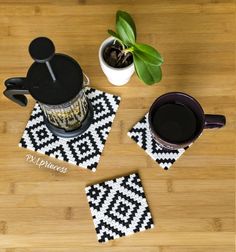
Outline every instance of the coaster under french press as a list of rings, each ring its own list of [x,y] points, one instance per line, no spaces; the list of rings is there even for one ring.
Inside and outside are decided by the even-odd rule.
[[[28,70],[26,77],[19,77],[7,79],[5,82],[6,89],[4,93],[5,96],[22,106],[27,106],[27,98],[23,94],[31,94],[34,99],[38,102],[44,113],[45,123],[51,132],[60,137],[68,138],[77,136],[83,133],[90,125],[93,119],[93,108],[84,91],[84,87],[89,84],[89,79],[83,72],[77,61],[67,55],[55,53],[55,48],[53,42],[49,39],[44,37],[40,37],[35,39],[30,43],[29,50],[30,55],[35,61]]]
[[[97,168],[113,122],[115,118],[117,110],[119,109],[120,97],[115,95],[104,92],[87,86],[84,90],[86,95],[91,102],[94,113],[92,122],[88,129],[83,133],[75,137],[69,138],[61,138],[52,133],[45,124],[44,114],[38,103],[35,104],[20,141],[19,146],[27,149],[33,151],[55,158],[95,172]]]

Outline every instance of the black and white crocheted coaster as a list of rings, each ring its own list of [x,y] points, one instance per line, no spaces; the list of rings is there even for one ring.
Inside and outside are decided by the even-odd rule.
[[[172,150],[166,149],[158,145],[154,139],[153,138],[150,131],[148,123],[148,114],[146,114],[138,123],[134,125],[132,129],[127,133],[129,137],[133,139],[142,149],[144,149],[147,154],[154,160],[164,169],[166,170],[170,168],[173,164],[185,151],[188,147],[184,148],[181,148],[177,150]]]
[[[93,121],[89,128],[84,133],[77,137],[73,138],[61,138],[51,133],[51,132],[46,126],[44,122],[43,113],[39,105],[36,103],[19,144],[19,146],[65,161],[93,171],[96,171],[97,166],[113,121],[120,102],[120,97],[97,90],[93,88],[87,87],[85,93],[86,91],[87,96],[91,102],[94,110],[94,116]]]
[[[154,227],[152,218],[138,174],[135,173],[130,175],[103,182],[98,184],[92,185],[85,188],[86,193],[97,236],[98,242],[104,242],[115,239],[152,228]]]

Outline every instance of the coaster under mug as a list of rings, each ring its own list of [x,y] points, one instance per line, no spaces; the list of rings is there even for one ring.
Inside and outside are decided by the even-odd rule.
[[[174,164],[177,159],[179,159],[186,150],[188,147],[184,148],[181,148],[177,150],[172,150],[166,149],[162,147],[156,142],[152,136],[149,126],[148,121],[148,112],[139,122],[135,124],[127,134],[127,135],[135,141],[151,158],[159,164],[161,168],[167,170]]]

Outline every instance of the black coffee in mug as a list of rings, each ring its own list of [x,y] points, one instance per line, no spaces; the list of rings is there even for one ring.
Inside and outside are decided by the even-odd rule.
[[[196,99],[187,94],[179,92],[172,92],[163,95],[156,99],[149,110],[148,119],[149,126],[152,136],[157,143],[161,146],[168,149],[177,149],[184,148],[188,146],[196,140],[200,135],[204,129],[209,128],[219,128],[225,125],[226,121],[225,116],[221,115],[213,115],[205,114],[201,106]]]
[[[190,139],[194,136],[197,129],[197,119],[193,111],[184,105],[182,104],[178,104],[172,103],[174,104],[165,104],[158,108],[153,115],[153,126],[155,131],[164,139],[171,142],[176,143],[181,143],[186,141]]]

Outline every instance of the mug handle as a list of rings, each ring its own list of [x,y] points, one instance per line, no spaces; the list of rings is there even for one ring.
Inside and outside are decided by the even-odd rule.
[[[5,84],[6,88],[4,92],[3,93],[7,98],[18,104],[22,106],[26,106],[27,104],[27,99],[25,95],[23,94],[29,94],[29,90],[27,88],[26,78],[22,77],[17,77],[13,78],[10,78],[5,81]]]
[[[207,129],[215,128],[219,128],[223,127],[226,123],[226,119],[224,115],[219,115],[205,114],[205,123],[204,128]]]

